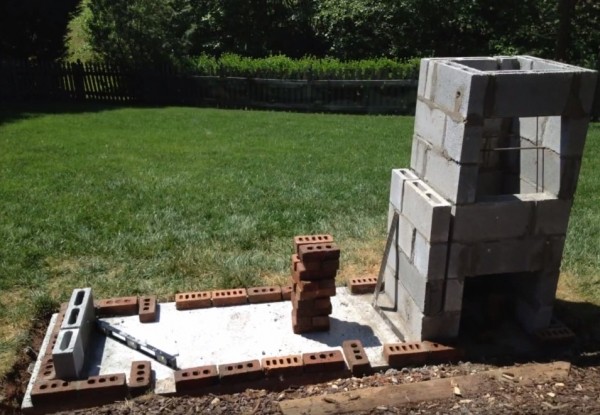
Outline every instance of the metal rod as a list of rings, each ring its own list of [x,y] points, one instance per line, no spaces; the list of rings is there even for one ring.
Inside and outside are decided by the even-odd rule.
[[[539,146],[534,146],[532,147],[509,147],[499,148],[487,149],[481,150],[481,152],[485,152],[504,151],[527,150],[534,150],[545,149],[545,147]]]

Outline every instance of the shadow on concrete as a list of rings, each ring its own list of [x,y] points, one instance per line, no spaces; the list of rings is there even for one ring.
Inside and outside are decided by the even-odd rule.
[[[308,339],[325,344],[331,347],[337,347],[341,346],[342,342],[346,340],[360,340],[364,347],[374,347],[382,345],[380,341],[376,336],[374,332],[370,326],[365,325],[354,322],[341,320],[334,317],[330,317],[330,330],[327,332],[315,332],[302,334],[302,336]]]
[[[98,331],[95,331],[92,333],[90,345],[93,345],[89,358],[87,358],[87,367],[83,370],[90,376],[95,376],[100,375],[100,367],[102,362],[102,358],[104,351],[107,337],[103,334]]]

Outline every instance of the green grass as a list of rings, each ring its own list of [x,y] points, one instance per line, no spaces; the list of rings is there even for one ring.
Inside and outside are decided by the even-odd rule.
[[[139,109],[90,107],[31,108],[18,110],[0,109],[0,375],[8,369],[34,318],[68,297],[74,287],[92,286],[96,297],[154,293],[165,299],[180,291],[286,282],[289,269],[292,235],[325,232],[334,234],[343,251],[341,277],[377,273],[384,242],[390,169],[408,165],[413,122],[411,117],[299,114],[182,108]],[[575,286],[591,300],[600,299],[600,124],[591,127],[567,244],[564,269],[574,277]]]

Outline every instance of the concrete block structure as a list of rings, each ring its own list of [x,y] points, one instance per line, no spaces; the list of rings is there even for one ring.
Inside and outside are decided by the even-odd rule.
[[[392,245],[384,269],[385,290],[381,295],[388,319],[409,341],[458,337],[461,321],[471,304],[463,304],[472,285],[487,287],[488,291],[475,294],[482,298],[497,294],[497,290],[509,292],[506,314],[513,315],[528,332],[546,328],[550,322],[571,206],[577,185],[597,75],[595,71],[528,56],[467,58],[434,58],[421,60],[410,168],[392,170],[388,224],[397,216],[397,227],[391,230]]]

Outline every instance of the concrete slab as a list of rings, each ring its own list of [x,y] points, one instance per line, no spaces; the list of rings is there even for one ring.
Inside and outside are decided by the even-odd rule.
[[[106,322],[138,339],[177,356],[178,368],[184,368],[213,364],[217,365],[274,356],[297,354],[335,349],[342,350],[343,340],[359,339],[362,343],[373,368],[383,368],[388,367],[382,355],[382,347],[384,343],[400,341],[371,305],[372,295],[351,295],[346,287],[338,287],[336,296],[331,298],[333,308],[330,331],[297,335],[292,332],[291,317],[292,306],[290,301],[180,311],[175,309],[175,303],[159,303],[159,316],[156,323],[141,324],[137,316],[102,318]],[[94,350],[90,351],[90,363],[87,368],[88,376],[116,373],[129,374],[132,360],[150,360],[146,356],[96,332],[93,340]],[[156,377],[156,393],[167,394],[174,392],[173,370],[153,360],[151,365]],[[46,352],[42,347],[40,357]]]

